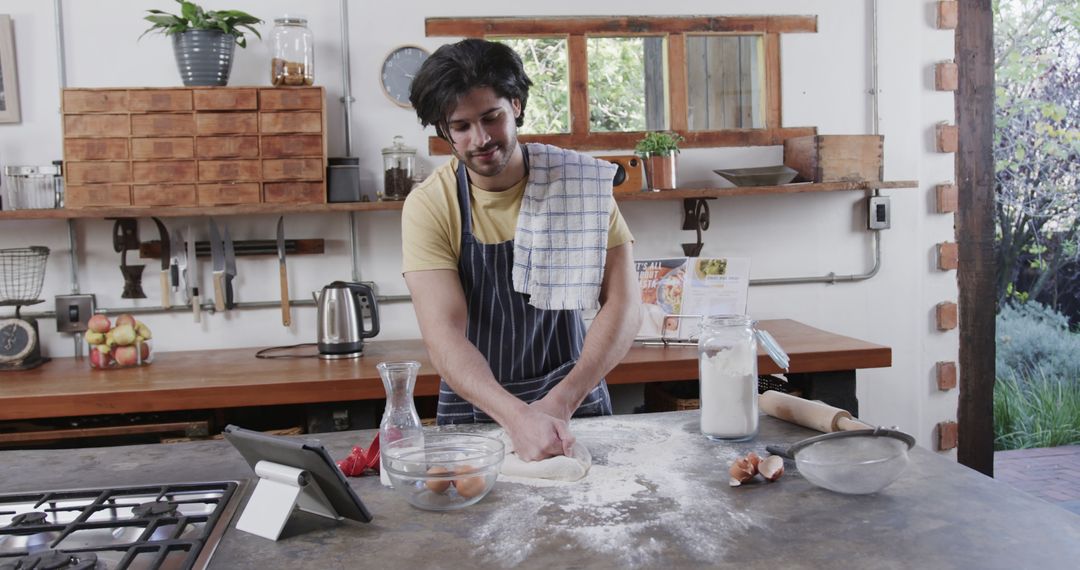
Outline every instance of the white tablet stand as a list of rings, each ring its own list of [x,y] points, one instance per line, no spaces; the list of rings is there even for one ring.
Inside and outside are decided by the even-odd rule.
[[[262,460],[256,464],[254,470],[259,479],[255,489],[236,525],[237,529],[276,541],[293,512],[297,509],[335,520],[343,519],[332,506],[330,502],[315,480],[304,470],[268,461]]]

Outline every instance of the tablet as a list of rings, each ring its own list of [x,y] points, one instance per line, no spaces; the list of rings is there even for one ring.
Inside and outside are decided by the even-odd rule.
[[[372,521],[372,516],[320,442],[318,440],[276,436],[256,432],[228,424],[223,431],[224,437],[234,446],[254,470],[256,464],[263,460],[307,471],[314,479],[339,515],[345,518],[365,523]]]

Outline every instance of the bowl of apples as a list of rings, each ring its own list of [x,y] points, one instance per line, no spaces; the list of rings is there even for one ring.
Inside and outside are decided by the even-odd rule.
[[[90,318],[85,337],[90,349],[90,364],[92,368],[105,369],[133,367],[149,364],[154,360],[151,341],[152,335],[150,329],[144,323],[137,321],[131,314],[121,314],[112,323],[105,314],[97,314]]]

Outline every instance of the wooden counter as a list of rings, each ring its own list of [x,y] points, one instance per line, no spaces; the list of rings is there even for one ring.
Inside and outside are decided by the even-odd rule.
[[[416,388],[416,395],[437,395],[439,378],[420,340],[374,341],[365,345],[365,357],[352,360],[327,361],[316,358],[280,359],[255,359],[256,348],[156,353],[153,364],[133,369],[92,370],[87,359],[56,358],[35,370],[0,374],[0,420],[34,419],[89,415],[169,411],[375,399],[386,397],[374,365],[385,360],[418,360],[422,365]],[[791,320],[760,321],[759,327],[769,331],[791,356],[790,378],[802,375],[825,388],[837,389],[854,399],[854,370],[891,366],[891,348],[823,331]],[[696,347],[649,347],[635,345],[621,363],[606,378],[610,384],[697,379]],[[759,356],[759,373],[767,374],[780,372],[763,352]]]

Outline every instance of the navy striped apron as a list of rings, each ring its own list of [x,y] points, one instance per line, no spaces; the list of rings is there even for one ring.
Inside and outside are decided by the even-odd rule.
[[[466,336],[487,360],[495,378],[508,391],[528,404],[542,398],[568,374],[579,358],[586,330],[579,311],[564,310],[556,311],[540,310],[529,305],[527,296],[515,291],[512,286],[513,240],[495,244],[482,244],[472,233],[471,199],[465,166],[460,162],[456,173],[462,230],[458,272],[466,298],[468,317]],[[445,380],[441,380],[437,414],[437,424],[492,422],[492,418],[452,391]],[[612,415],[612,407],[606,382],[602,379],[583,401],[572,416]],[[527,168],[528,162],[527,152],[522,144]]]

